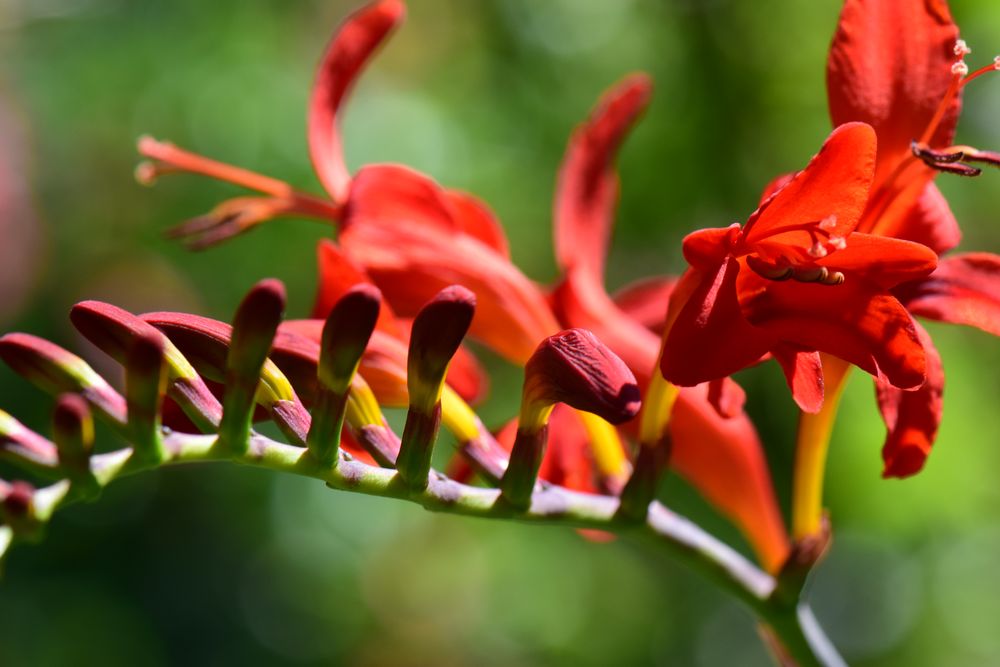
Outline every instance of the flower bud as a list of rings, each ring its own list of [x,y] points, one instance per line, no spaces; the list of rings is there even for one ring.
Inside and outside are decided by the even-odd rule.
[[[0,410],[0,459],[29,472],[48,478],[58,478],[60,474],[58,469],[59,461],[55,445],[40,435],[29,429],[4,411]]]
[[[126,401],[102,378],[79,357],[48,341],[28,334],[12,333],[0,338],[0,357],[17,373],[54,397],[64,393],[79,393],[103,416],[121,427],[126,421]]]
[[[103,351],[124,365],[126,353],[136,336],[152,333],[163,338],[165,359],[169,379],[167,393],[202,432],[212,432],[218,427],[222,411],[221,406],[194,368],[175,346],[151,325],[133,314],[109,304],[96,301],[85,301],[75,305],[71,311],[70,318],[77,330]]]
[[[233,453],[241,453],[247,450],[255,396],[265,362],[284,311],[285,301],[285,289],[278,280],[269,279],[257,283],[243,300],[234,316],[231,341],[227,355],[223,402],[224,409],[219,431],[220,444]]]
[[[527,363],[518,428],[508,468],[501,483],[502,495],[508,503],[519,509],[528,509],[547,440],[547,422],[555,403],[564,403],[579,410],[593,413],[613,424],[623,423],[636,415],[640,406],[639,389],[634,376],[625,363],[586,329],[570,329],[550,337],[541,343]]]
[[[407,362],[407,384],[410,404],[403,433],[397,466],[400,476],[407,485],[415,489],[427,486],[432,453],[441,421],[441,398],[448,366],[469,328],[475,311],[475,294],[463,287],[455,285],[444,289],[422,308],[413,322],[410,338]]]
[[[373,285],[361,284],[354,287],[338,300],[327,318],[321,337],[321,348],[317,372],[319,383],[317,401],[312,413],[313,422],[307,440],[309,449],[318,460],[327,465],[334,465],[337,459],[341,432],[344,420],[349,391],[362,356],[378,320],[381,298],[380,292]]]

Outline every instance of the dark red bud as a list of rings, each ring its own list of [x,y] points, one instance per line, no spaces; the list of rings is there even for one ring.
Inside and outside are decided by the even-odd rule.
[[[639,388],[634,375],[624,362],[588,330],[575,328],[563,331],[548,338],[540,344],[525,366],[525,402],[550,403],[564,403],[574,408],[595,414],[613,424],[620,424],[633,418],[638,412],[641,404]]]

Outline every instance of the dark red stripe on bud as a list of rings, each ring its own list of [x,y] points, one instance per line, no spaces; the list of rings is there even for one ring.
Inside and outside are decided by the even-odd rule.
[[[17,373],[50,395],[57,396],[64,393],[79,393],[104,417],[119,426],[125,425],[126,419],[125,400],[102,378],[79,357],[48,341],[28,334],[13,333],[0,337],[0,357]]]
[[[108,355],[124,365],[127,350],[138,335],[156,335],[164,339],[164,357],[168,366],[168,394],[179,406],[190,420],[203,432],[212,432],[218,427],[222,411],[220,404],[182,353],[153,326],[140,318],[118,307],[97,301],[85,301],[75,305],[71,311],[70,318],[77,330]]]
[[[128,429],[135,448],[136,455],[145,461],[154,462],[162,461],[165,457],[160,428],[160,415],[162,402],[166,387],[166,371],[164,359],[164,340],[161,333],[153,331],[135,336],[126,354],[125,368],[126,372],[126,399],[128,407]]]
[[[261,373],[283,314],[285,303],[285,289],[278,280],[269,279],[260,282],[251,289],[238,308],[233,321],[232,337],[226,361],[225,391],[223,401],[224,411],[219,431],[220,445],[234,453],[242,453],[246,451],[253,412],[255,393],[261,377]]]
[[[475,312],[476,298],[471,291],[459,285],[453,285],[442,290],[420,310],[413,323],[410,336],[407,363],[407,383],[409,398],[409,408],[396,466],[402,479],[410,488],[419,489],[427,486],[434,443],[436,442],[441,420],[441,395],[448,367],[469,329]]]
[[[371,284],[360,284],[351,288],[337,301],[327,318],[322,332],[320,356],[317,370],[318,386],[317,401],[312,414],[313,421],[308,436],[308,448],[318,460],[327,465],[334,465],[337,460],[349,390],[361,359],[377,323],[381,302],[381,292]]]

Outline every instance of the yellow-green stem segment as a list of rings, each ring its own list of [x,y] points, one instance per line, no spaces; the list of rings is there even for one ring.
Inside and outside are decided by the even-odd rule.
[[[821,355],[824,381],[824,401],[821,410],[817,414],[801,413],[797,437],[793,481],[792,522],[794,540],[801,540],[820,532],[823,512],[822,499],[823,485],[829,444],[839,405],[841,395],[849,373],[850,365],[840,359],[824,354]]]

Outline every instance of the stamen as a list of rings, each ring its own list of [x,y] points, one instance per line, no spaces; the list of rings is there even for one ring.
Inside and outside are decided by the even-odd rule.
[[[837,224],[837,217],[834,213],[819,221],[818,226],[821,230],[828,231],[835,229]]]
[[[836,271],[831,271],[825,267],[814,267],[806,269],[802,269],[794,271],[791,277],[798,282],[807,283],[817,283],[825,285],[838,285],[843,283],[845,279],[844,275],[840,272]]]
[[[839,236],[831,236],[828,241],[829,245],[831,245],[834,249],[838,250],[842,250],[846,248],[846,241],[845,237]]]
[[[932,167],[936,164],[957,162],[965,159],[965,153],[961,150],[951,150],[951,152],[939,151],[934,150],[924,144],[916,142],[911,142],[911,150],[914,155]]]
[[[961,39],[958,39],[955,44],[953,52],[957,57],[961,58],[972,53],[972,50],[968,46],[965,40]]]
[[[956,162],[957,163],[925,163],[932,168],[943,172],[972,177],[980,175],[982,171],[981,169]]]
[[[952,74],[956,75],[960,77],[965,77],[969,74],[969,69],[966,63],[962,60],[956,62],[952,65],[951,70]]]
[[[793,269],[789,266],[780,266],[768,263],[755,255],[748,255],[746,259],[748,267],[765,279],[776,281],[785,281],[792,277]]]
[[[827,256],[828,252],[825,246],[818,241],[814,241],[814,242],[807,252],[811,257],[819,259]]]

